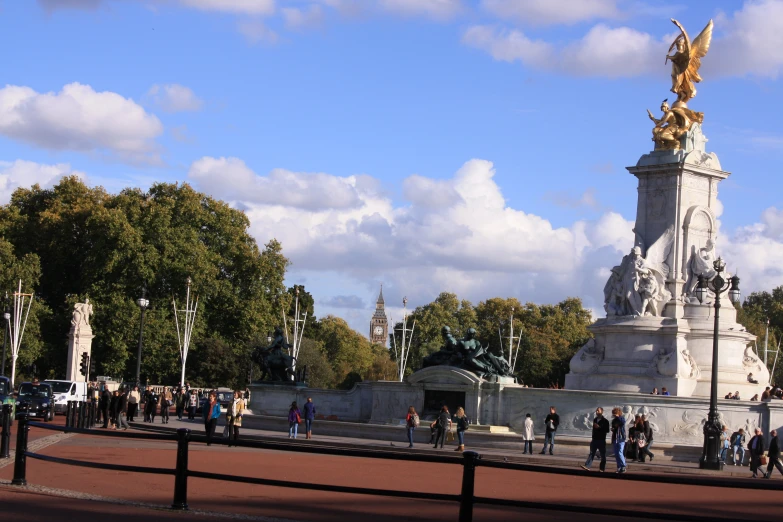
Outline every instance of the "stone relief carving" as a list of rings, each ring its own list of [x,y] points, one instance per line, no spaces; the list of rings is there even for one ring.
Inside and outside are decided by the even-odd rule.
[[[701,372],[694,358],[688,349],[683,349],[678,352],[683,360],[682,371],[678,371],[678,377],[693,379],[697,379],[701,377]]]
[[[689,410],[685,410],[682,415],[682,422],[675,424],[673,428],[673,433],[694,437],[703,433],[703,427],[707,420],[707,414],[701,411],[693,412]],[[721,424],[726,424],[722,412],[718,412],[718,419]]]
[[[691,256],[686,265],[687,275],[687,280],[683,288],[683,300],[687,302],[695,300],[694,292],[698,283],[699,276],[706,277],[709,281],[717,274],[713,266],[715,259],[715,243],[709,238],[704,247],[697,249],[693,244]]]
[[[603,360],[604,356],[604,346],[598,346],[595,339],[591,338],[572,358],[570,364],[570,370],[574,373],[586,374],[594,372]]]
[[[648,211],[648,219],[654,220],[663,219],[666,205],[666,195],[664,191],[660,189],[653,191],[649,194],[649,203],[647,207]]]
[[[769,372],[765,365],[756,354],[753,350],[752,345],[748,345],[744,351],[743,364],[744,369],[749,373],[753,373],[755,379],[762,384],[766,384],[769,379]]]
[[[641,247],[635,246],[628,255],[624,256],[620,265],[612,268],[610,277],[605,286],[604,291],[606,316],[661,316],[662,306],[672,298],[665,284],[670,269],[666,262],[672,249],[674,237],[674,226],[670,226],[648,250],[646,257],[642,256]]]
[[[664,347],[659,348],[658,352],[652,359],[649,368],[649,373],[655,376],[684,378],[689,379],[698,379],[701,375],[701,371],[693,356],[687,348],[678,349],[675,341],[673,348],[668,350]]]

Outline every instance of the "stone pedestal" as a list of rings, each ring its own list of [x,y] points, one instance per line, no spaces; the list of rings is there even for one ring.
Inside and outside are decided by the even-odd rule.
[[[89,358],[91,355],[91,344],[94,337],[91,327],[83,325],[77,330],[72,329],[68,336],[68,350],[65,380],[83,381],[86,377],[80,373],[80,365],[82,354],[86,352]]]
[[[595,337],[574,356],[565,384],[567,389],[634,392],[649,392],[654,388],[666,387],[671,395],[709,397],[711,375],[714,322],[713,297],[706,304],[699,304],[692,294],[694,277],[692,260],[707,243],[717,244],[718,184],[731,174],[722,170],[717,156],[704,150],[705,138],[696,123],[683,139],[683,149],[655,151],[641,157],[636,166],[627,168],[638,180],[638,200],[635,227],[635,250],[614,268],[606,289],[607,318],[598,320],[590,328]],[[727,296],[721,296],[719,395],[739,391],[743,400],[763,391],[769,380],[769,372],[748,346],[756,339],[736,322],[736,311]],[[621,315],[636,306],[624,306],[623,299],[630,295],[641,301],[628,286],[639,281],[622,275],[633,269],[635,263],[657,275],[651,285],[658,288],[656,305],[631,315]],[[754,385],[747,381],[750,372],[760,384]]]

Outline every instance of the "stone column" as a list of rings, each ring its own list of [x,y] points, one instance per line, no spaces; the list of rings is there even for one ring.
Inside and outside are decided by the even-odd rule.
[[[65,380],[83,381],[85,376],[81,375],[79,366],[81,361],[82,353],[87,353],[88,357],[91,357],[91,344],[94,337],[91,327],[89,323],[89,318],[92,313],[92,307],[87,299],[85,303],[76,303],[71,324],[71,329],[68,335],[68,350]]]

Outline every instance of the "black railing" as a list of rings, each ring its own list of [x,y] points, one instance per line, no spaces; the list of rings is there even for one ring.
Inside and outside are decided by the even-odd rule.
[[[637,511],[566,504],[555,504],[474,496],[476,466],[513,470],[587,477],[584,471],[536,465],[512,463],[485,458],[475,452],[465,450],[461,459],[451,456],[409,454],[373,449],[350,449],[304,445],[294,445],[280,441],[260,441],[248,440],[230,441],[232,445],[252,448],[302,452],[364,458],[404,460],[455,465],[461,465],[463,470],[460,494],[444,494],[307,483],[196,471],[188,469],[189,442],[208,442],[206,435],[193,435],[189,429],[178,429],[174,434],[133,432],[101,431],[30,422],[25,414],[19,420],[12,485],[27,485],[26,470],[26,457],[60,464],[129,472],[174,475],[174,495],[171,509],[187,510],[188,477],[268,486],[305,489],[343,493],[398,497],[454,502],[459,502],[459,522],[471,522],[473,518],[473,505],[480,504],[555,511],[662,520],[675,520],[697,522],[714,522],[721,517]],[[143,467],[75,460],[45,455],[28,451],[27,444],[30,426],[55,431],[103,436],[177,442],[176,468]],[[783,483],[767,481],[738,481],[733,478],[628,474],[598,474],[590,477],[601,480],[617,480],[745,489],[783,491]],[[229,441],[217,437],[209,442],[225,446]]]

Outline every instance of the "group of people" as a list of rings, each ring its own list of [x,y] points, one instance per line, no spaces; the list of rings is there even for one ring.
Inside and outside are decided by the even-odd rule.
[[[753,437],[746,443],[746,433],[743,427],[731,434],[727,426],[723,425],[720,438],[721,442],[721,460],[727,464],[727,460],[731,455],[731,466],[744,466],[746,448],[749,454],[748,464],[753,478],[757,478],[759,470],[763,477],[769,479],[773,471],[776,467],[783,476],[783,465],[780,461],[780,445],[776,430],[771,430],[769,447],[765,449],[765,442],[761,428],[755,428]],[[767,468],[764,472],[762,461],[766,456],[767,462]]]
[[[661,391],[659,394],[658,388],[654,387],[652,392],[649,394],[653,395],[670,396],[670,394],[667,389],[666,387],[662,387]]]
[[[312,424],[315,419],[316,413],[315,405],[311,397],[308,397],[302,411],[300,411],[296,401],[293,401],[289,409],[288,420],[289,427],[288,436],[289,439],[296,439],[298,434],[298,427],[304,418],[306,431],[306,439],[312,439]]]
[[[456,427],[457,446],[454,451],[464,451],[465,445],[464,436],[470,425],[470,420],[466,414],[464,408],[460,406],[454,415],[451,414],[447,405],[442,405],[434,421],[430,423],[430,439],[429,444],[433,444],[433,448],[437,448],[439,444],[442,450],[447,438],[447,435],[454,432],[452,428]],[[414,447],[413,441],[415,429],[420,426],[420,417],[414,406],[409,406],[408,411],[405,418],[407,439],[409,449]]]
[[[653,431],[645,415],[636,415],[631,425],[627,427],[627,422],[623,414],[622,409],[617,407],[612,410],[612,417],[611,422],[603,416],[603,408],[597,407],[593,422],[589,455],[582,468],[589,471],[597,453],[600,457],[599,471],[604,473],[606,466],[606,436],[611,431],[611,443],[617,467],[617,473],[626,473],[628,460],[636,460],[643,463],[648,456],[651,462],[655,456],[650,450],[653,443]]]

